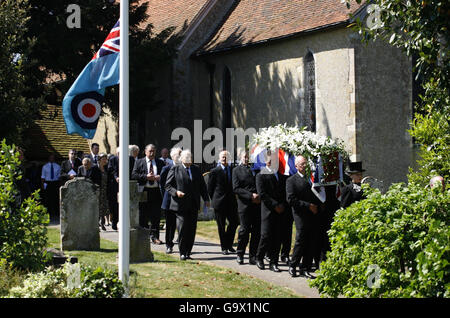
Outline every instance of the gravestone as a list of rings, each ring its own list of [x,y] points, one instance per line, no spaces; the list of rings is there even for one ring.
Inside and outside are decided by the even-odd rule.
[[[130,263],[149,262],[153,261],[154,259],[153,253],[151,252],[150,235],[150,230],[143,228],[139,226],[139,202],[146,202],[147,198],[145,195],[146,193],[138,191],[138,184],[136,180],[131,180],[129,185],[130,197],[129,209],[130,217]]]
[[[68,181],[60,189],[60,215],[61,237],[61,250],[100,250],[99,220],[99,192],[98,187],[90,180],[83,177],[79,177]]]

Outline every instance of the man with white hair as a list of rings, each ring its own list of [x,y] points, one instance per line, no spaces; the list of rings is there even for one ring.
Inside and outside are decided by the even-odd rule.
[[[281,245],[281,233],[282,229],[283,213],[288,213],[286,199],[286,177],[273,168],[276,157],[276,153],[267,151],[265,159],[266,165],[256,177],[256,188],[261,200],[261,236],[257,253],[257,267],[262,270],[265,268],[263,259],[267,252],[270,261],[269,270],[276,272],[282,272],[278,267],[278,261]]]
[[[208,182],[208,189],[209,195],[212,201],[212,206],[214,209],[218,230],[222,252],[225,255],[237,252],[232,248],[237,227],[239,226],[239,220],[237,212],[237,204],[235,195],[233,191],[232,182],[232,170],[228,163],[230,159],[230,153],[224,149],[219,155],[219,165],[210,171]],[[227,220],[228,222],[228,226],[226,226]]]
[[[182,149],[178,147],[171,149],[170,154],[171,159],[168,165],[164,166],[161,172],[160,177],[160,187],[162,198],[163,198],[161,208],[164,213],[166,222],[165,234],[166,252],[168,254],[172,254],[173,250],[174,243],[173,242],[174,237],[176,228],[176,212],[170,209],[171,198],[169,193],[165,189],[166,180],[169,172],[173,165],[180,163],[180,157]]]
[[[306,169],[308,162],[305,157],[300,155],[296,157],[295,162],[297,173],[289,177],[286,182],[286,191],[287,201],[292,208],[292,212],[296,228],[296,234],[294,250],[291,261],[289,265],[289,273],[292,277],[296,277],[296,267],[300,265],[300,261],[303,257],[302,265],[300,269],[300,276],[308,278],[316,278],[310,274],[312,264],[312,259],[314,255],[315,237],[317,215],[319,211],[319,206],[320,202],[313,192],[306,176]]]
[[[445,182],[443,177],[441,176],[435,176],[431,178],[430,181],[429,186],[430,184],[430,188],[441,187],[442,191],[445,191]]]
[[[161,213],[161,205],[162,199],[159,187],[160,178],[160,174],[165,163],[159,159],[155,158],[156,152],[156,146],[152,144],[148,144],[145,148],[145,158],[137,159],[134,165],[132,173],[132,179],[137,180],[139,184],[147,194],[147,202],[140,204],[139,219],[140,226],[144,228],[149,228],[149,220],[150,222],[150,236],[152,243],[160,245],[162,243],[159,238],[159,234]]]
[[[191,259],[191,254],[195,239],[197,223],[198,212],[200,208],[200,195],[209,207],[209,197],[204,179],[199,168],[192,164],[192,153],[188,150],[183,150],[180,155],[181,164],[175,164],[170,170],[168,174],[165,186],[165,190],[171,195],[170,210],[175,211],[177,219],[178,237],[180,257],[181,260]]]

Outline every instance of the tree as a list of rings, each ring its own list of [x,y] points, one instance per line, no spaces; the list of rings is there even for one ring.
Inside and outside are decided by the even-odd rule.
[[[416,80],[420,78],[423,91],[421,100],[417,103],[415,117],[409,132],[421,146],[418,172],[410,170],[408,185],[394,183],[385,194],[366,188],[367,199],[337,211],[329,233],[331,249],[321,267],[318,278],[310,284],[317,287],[321,293],[333,296],[342,295],[352,297],[450,297],[450,283],[449,242],[450,232],[448,212],[450,208],[450,190],[439,188],[430,189],[425,187],[433,175],[441,175],[448,181],[450,177],[450,103],[448,15],[450,11],[449,1],[376,0],[366,1],[369,15],[363,22],[357,18],[354,27],[364,42],[381,39],[405,51],[406,55],[417,57],[415,66]],[[348,5],[354,1],[344,0]]]
[[[40,87],[38,80],[28,73],[29,68],[37,67],[36,61],[31,58],[31,51],[35,44],[35,38],[26,36],[27,29],[29,4],[27,0],[12,1],[14,0],[1,0],[0,5],[0,109],[1,114],[0,119],[0,138],[6,138],[8,142],[21,143],[21,134],[33,121],[44,105],[43,100],[40,96],[45,94],[44,90],[37,96],[33,94],[31,87]]]

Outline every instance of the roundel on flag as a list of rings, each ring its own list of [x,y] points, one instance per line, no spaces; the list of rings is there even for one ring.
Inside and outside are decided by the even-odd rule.
[[[104,99],[104,96],[97,92],[93,91],[77,95],[72,99],[71,104],[71,110],[72,116],[75,121],[81,128],[86,129],[96,129],[99,117],[102,109],[101,105]]]

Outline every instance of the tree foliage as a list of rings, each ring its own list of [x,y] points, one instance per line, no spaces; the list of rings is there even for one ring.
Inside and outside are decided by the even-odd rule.
[[[29,73],[30,68],[37,67],[36,61],[31,58],[31,52],[36,42],[34,38],[29,38],[25,36],[29,19],[28,14],[29,6],[27,0],[1,0],[0,5],[0,109],[1,114],[0,119],[0,138],[5,138],[10,142],[21,142],[21,134],[33,121],[39,112],[44,107],[43,99],[39,97],[45,94],[45,90],[41,86],[38,80]],[[37,95],[33,93],[32,87],[41,87],[41,93]]]
[[[443,192],[440,188],[431,189],[426,186],[432,176],[441,175],[448,181],[450,177],[450,142],[449,51],[448,18],[450,11],[449,1],[375,0],[366,2],[369,14],[365,20],[356,19],[354,28],[360,34],[363,41],[381,39],[405,51],[406,55],[416,57],[415,71],[421,82],[423,92],[409,132],[421,146],[418,171],[410,171],[408,185],[394,183],[385,194],[366,188],[368,198],[337,212],[329,234],[331,245],[327,260],[323,262],[317,279],[310,284],[317,287],[322,294],[332,296],[343,295],[349,297],[450,297],[450,268],[449,229],[450,191],[448,186]],[[351,0],[344,0],[348,5]]]
[[[47,243],[47,231],[48,217],[46,209],[39,202],[39,196],[38,191],[34,192],[30,197],[23,199],[17,185],[18,180],[24,177],[20,168],[19,154],[14,145],[9,147],[3,139],[1,146],[0,159],[0,187],[2,190],[0,193],[0,260],[5,260],[11,266],[17,268],[31,270],[38,270],[43,268],[46,257],[44,249]]]

